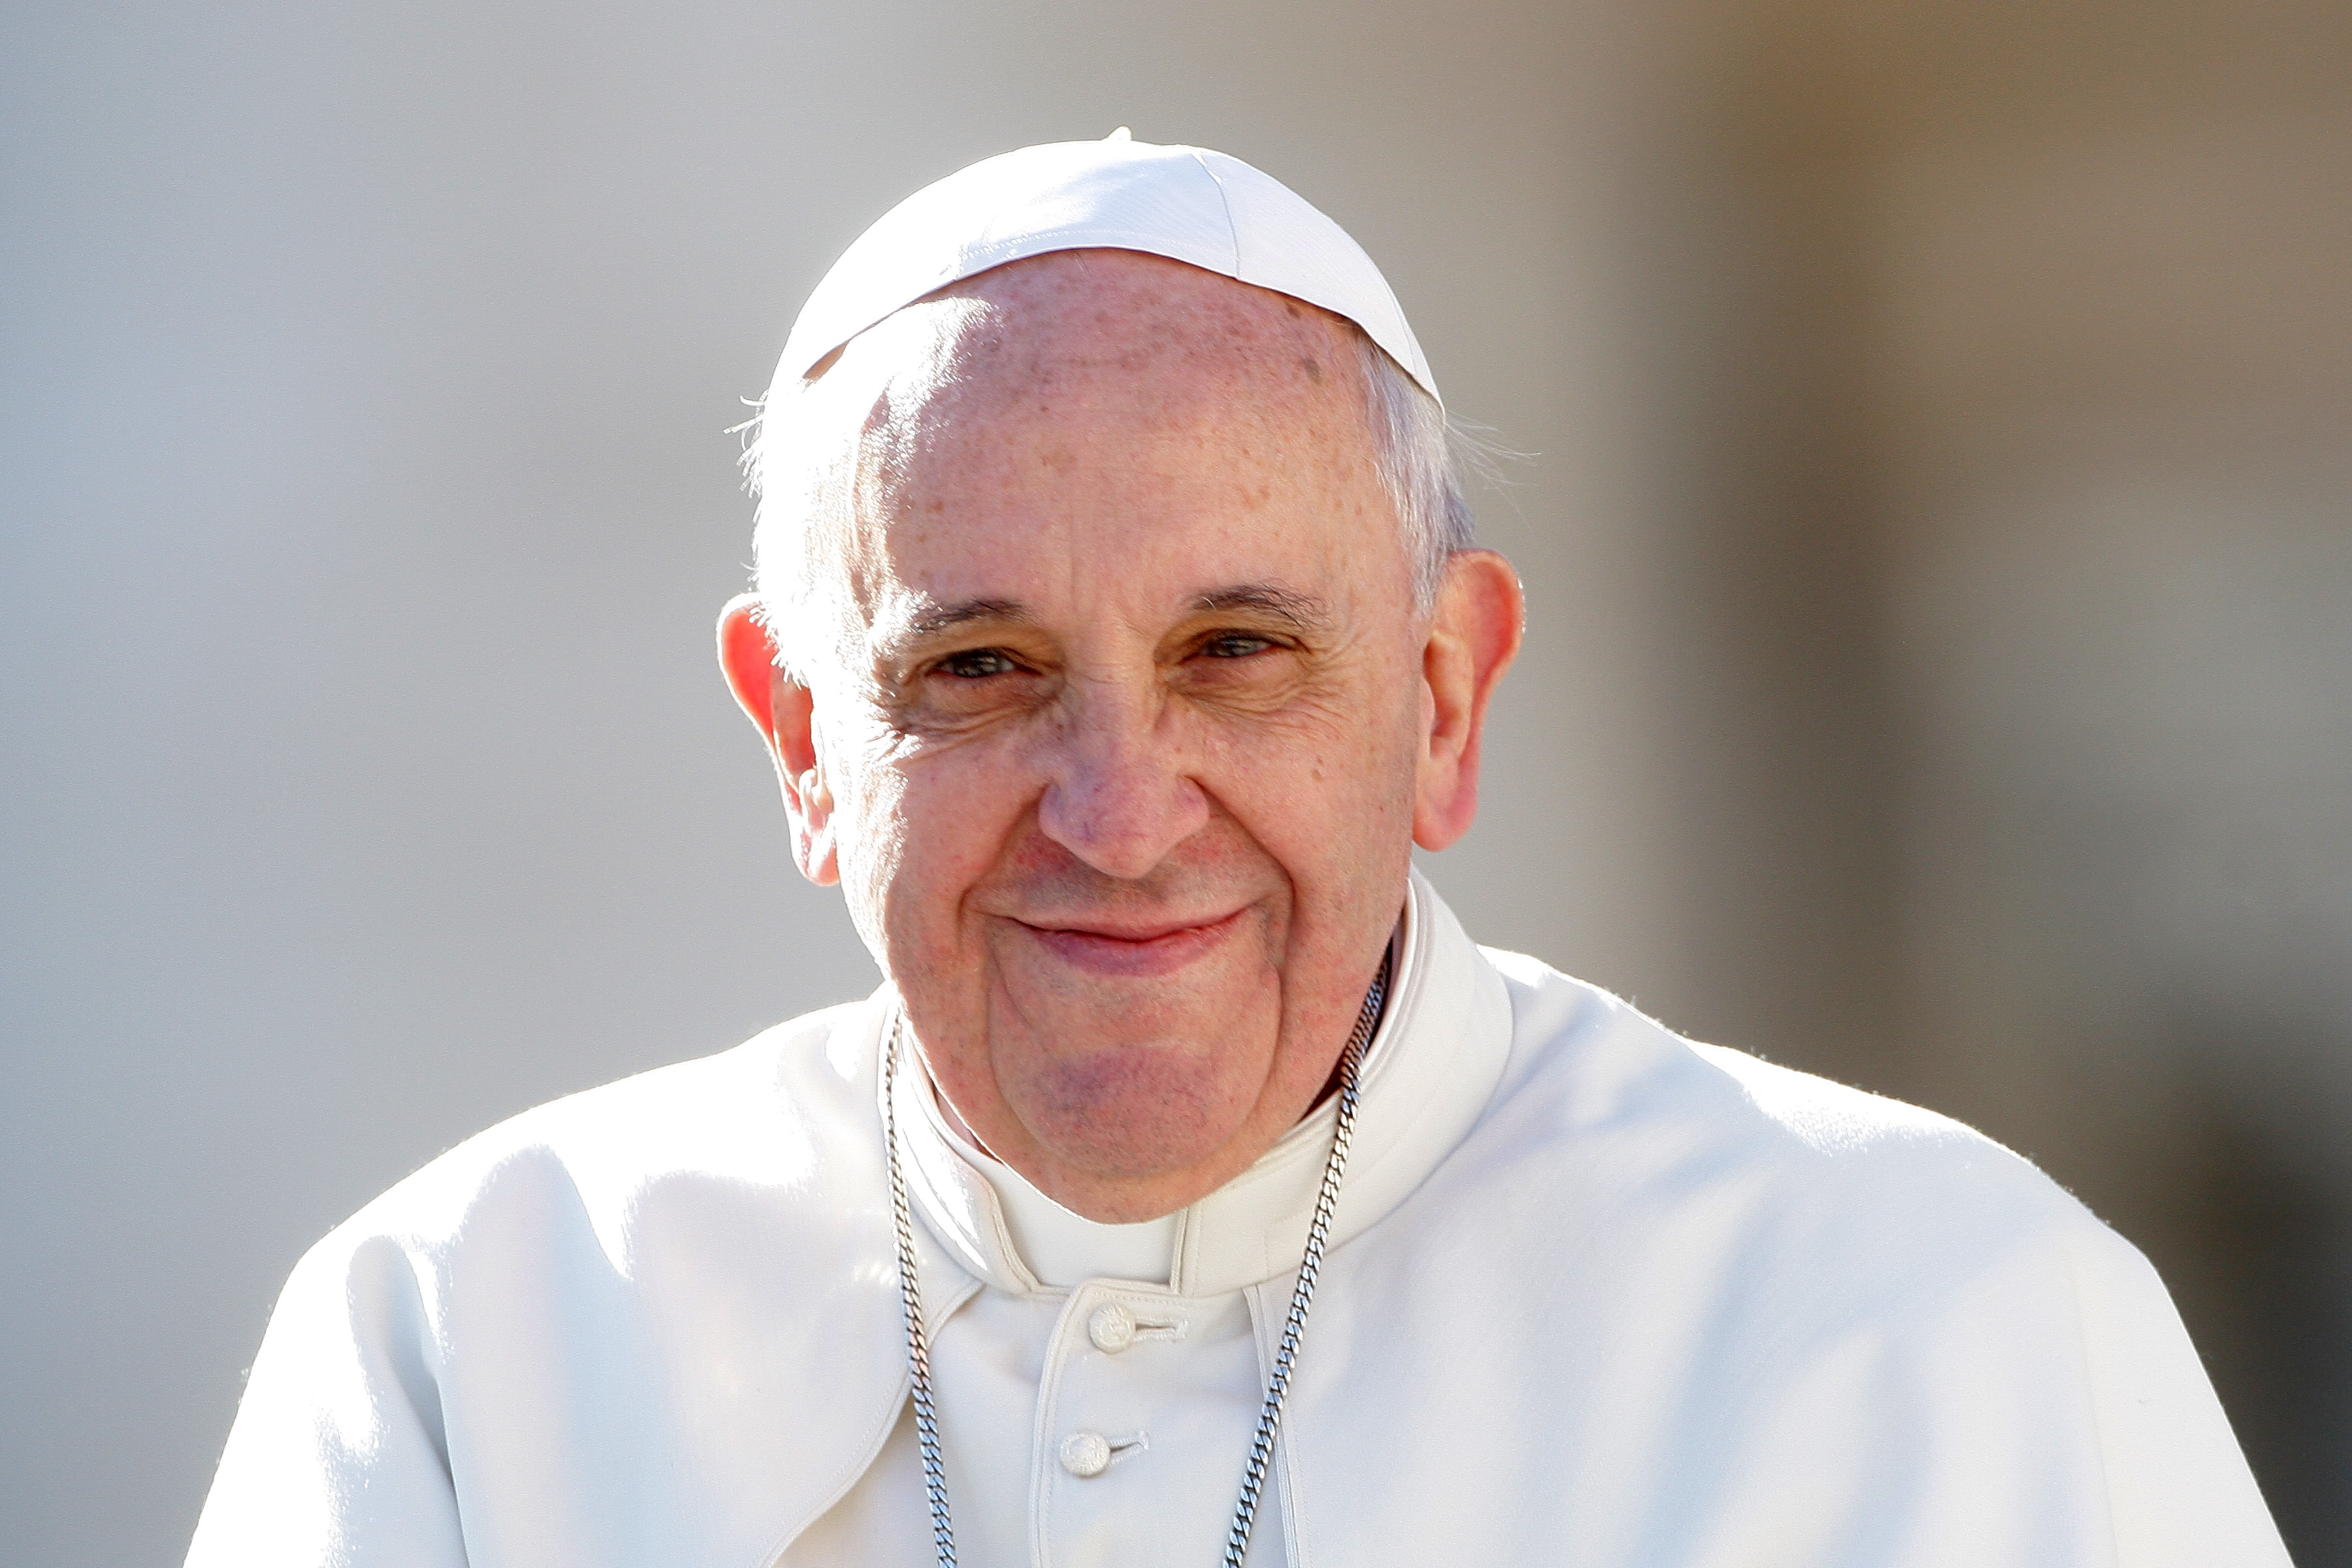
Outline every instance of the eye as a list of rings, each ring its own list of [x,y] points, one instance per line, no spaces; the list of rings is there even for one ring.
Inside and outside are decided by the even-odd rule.
[[[1241,633],[1226,633],[1214,636],[1202,644],[1199,651],[1207,657],[1223,659],[1244,658],[1269,650],[1276,646],[1271,639]]]
[[[1011,656],[999,648],[980,648],[959,652],[943,658],[936,668],[939,672],[957,679],[976,680],[1014,672],[1020,668]]]

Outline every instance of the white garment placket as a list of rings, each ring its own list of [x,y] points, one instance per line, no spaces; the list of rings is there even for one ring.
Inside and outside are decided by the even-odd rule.
[[[1147,1286],[1103,1279],[1073,1289],[1055,1327],[1039,1390],[1032,1458],[1032,1561],[1042,1568],[1195,1568],[1217,1561],[1263,1392],[1253,1325],[1242,1293],[1189,1299]],[[1278,1548],[1254,1553],[1254,1562],[1278,1562]]]

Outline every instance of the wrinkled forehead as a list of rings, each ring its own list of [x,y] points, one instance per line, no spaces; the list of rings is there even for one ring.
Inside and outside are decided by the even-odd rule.
[[[811,390],[835,405],[859,452],[862,499],[879,502],[920,468],[924,458],[951,446],[1062,426],[1078,437],[1116,423],[1129,431],[1161,426],[1172,436],[1213,423],[1236,437],[1255,428],[1370,447],[1356,327],[1318,307],[1175,261],[1126,251],[1080,250],[1028,258],[966,279],[899,310],[850,342]]]

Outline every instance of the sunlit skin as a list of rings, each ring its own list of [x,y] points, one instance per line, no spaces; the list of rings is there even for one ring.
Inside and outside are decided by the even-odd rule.
[[[848,515],[815,552],[839,589],[776,634],[806,656],[807,686],[782,674],[751,596],[728,605],[719,628],[722,666],[776,761],[801,870],[819,884],[839,880],[856,926],[896,986],[941,1098],[975,1139],[1064,1206],[1102,1222],[1147,1220],[1191,1204],[1247,1168],[1323,1093],[1402,906],[1412,844],[1444,848],[1471,825],[1486,701],[1517,648],[1522,607],[1515,574],[1489,551],[1455,557],[1433,607],[1418,608],[1392,507],[1375,473],[1350,327],[1312,307],[1174,262],[1119,251],[1044,256],[983,274],[870,328],[827,367],[818,390],[843,411]]]

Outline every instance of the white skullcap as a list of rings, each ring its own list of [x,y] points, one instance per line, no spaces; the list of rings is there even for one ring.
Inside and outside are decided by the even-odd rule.
[[[1237,159],[1211,150],[1132,142],[1122,130],[1103,141],[1040,144],[982,160],[919,190],[883,216],[844,252],[810,297],[790,333],[777,379],[800,379],[835,350],[894,311],[950,283],[1020,258],[1076,248],[1118,248],[1162,256],[1304,300],[1354,321],[1435,400],[1440,396],[1417,342],[1383,276],[1360,247],[1339,226],[1275,179]]]

